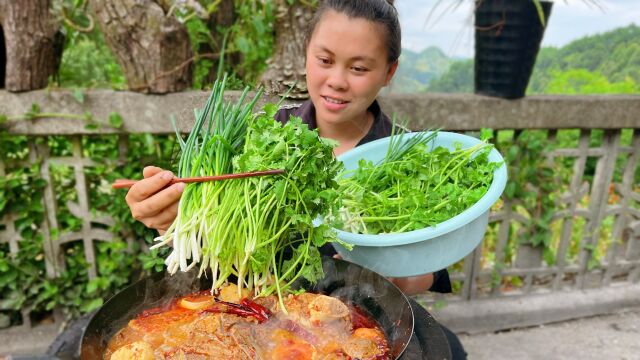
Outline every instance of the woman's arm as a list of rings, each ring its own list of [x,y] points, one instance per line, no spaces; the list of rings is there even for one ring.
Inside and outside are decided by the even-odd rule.
[[[407,295],[414,295],[426,292],[430,289],[434,282],[434,276],[433,272],[428,274],[412,277],[390,278],[390,279],[401,291]]]

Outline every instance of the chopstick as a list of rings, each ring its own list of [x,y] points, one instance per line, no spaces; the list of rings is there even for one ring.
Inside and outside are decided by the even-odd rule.
[[[283,174],[285,171],[282,169],[274,169],[272,170],[258,171],[252,172],[240,173],[198,177],[182,178],[174,178],[167,184],[169,185],[182,182],[183,183],[195,183],[211,181],[215,181],[241,178],[262,176]],[[139,180],[121,179],[116,179],[111,188],[116,189],[129,188],[135,184]]]

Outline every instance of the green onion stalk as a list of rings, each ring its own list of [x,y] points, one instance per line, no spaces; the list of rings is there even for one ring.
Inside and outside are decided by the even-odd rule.
[[[177,173],[179,177],[205,176],[226,174],[233,171],[231,158],[242,150],[249,121],[253,116],[253,108],[261,93],[257,93],[251,101],[245,103],[249,88],[245,88],[236,104],[225,103],[224,96],[226,77],[215,82],[211,93],[203,109],[195,111],[196,122],[185,142],[181,136],[174,121],[174,125],[181,150]],[[212,216],[228,183],[223,181],[187,185],[180,200],[177,217],[164,235],[155,239],[160,242],[151,247],[152,249],[172,243],[173,250],[165,261],[168,270],[172,275],[179,269],[185,273],[200,263],[202,256],[201,250],[212,227],[216,226],[217,217]]]

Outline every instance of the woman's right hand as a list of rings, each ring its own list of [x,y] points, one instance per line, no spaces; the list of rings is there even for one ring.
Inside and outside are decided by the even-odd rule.
[[[164,233],[176,218],[178,209],[178,202],[185,187],[185,183],[177,183],[170,186],[166,187],[174,176],[171,171],[167,171],[158,167],[148,166],[143,169],[143,173],[144,179],[139,181],[131,187],[126,196],[126,201],[131,211],[133,217],[147,226],[147,227],[159,230],[161,234]]]

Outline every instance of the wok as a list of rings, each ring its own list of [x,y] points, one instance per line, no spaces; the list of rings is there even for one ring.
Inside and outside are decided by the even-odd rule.
[[[326,276],[317,283],[312,285],[305,281],[299,281],[295,287],[336,297],[354,303],[378,321],[387,336],[390,352],[393,359],[399,359],[410,341],[413,333],[414,323],[413,312],[409,301],[398,288],[381,275],[355,264],[342,260],[325,257],[322,264]],[[177,273],[171,276],[165,273],[158,273],[137,282],[115,295],[102,306],[93,317],[86,328],[81,341],[81,359],[101,359],[109,339],[139,313],[146,309],[164,305],[176,297],[211,287],[211,280],[203,277],[197,279],[195,271],[185,273]]]

